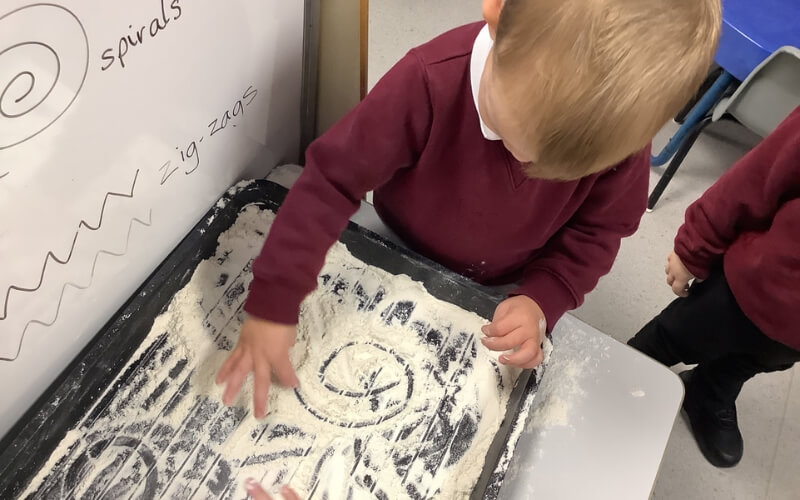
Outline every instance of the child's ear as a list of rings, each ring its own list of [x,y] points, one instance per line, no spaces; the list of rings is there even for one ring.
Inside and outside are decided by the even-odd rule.
[[[483,16],[484,20],[487,22],[491,36],[494,40],[497,27],[504,0],[483,0],[482,6]]]

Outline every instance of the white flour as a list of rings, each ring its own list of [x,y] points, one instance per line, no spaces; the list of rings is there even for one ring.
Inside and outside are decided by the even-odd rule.
[[[493,498],[497,496],[500,487],[506,476],[513,477],[519,473],[519,466],[513,460],[519,440],[526,431],[538,390],[533,390],[526,393],[519,405],[519,409],[512,422],[506,445],[493,472],[490,488],[495,489]],[[532,375],[535,379],[537,386],[541,383],[545,367],[549,367],[553,349],[553,345],[550,339],[545,337],[542,344],[543,360],[541,364]]]
[[[548,375],[539,392],[542,401],[534,408],[531,420],[532,428],[541,431],[545,431],[550,428],[567,426],[569,422],[571,409],[578,399],[583,396],[583,390],[580,386],[581,375],[585,367],[585,360],[578,361],[572,360],[562,360],[558,363],[552,363],[548,368]]]
[[[496,356],[476,341],[485,319],[430,296],[419,283],[361,263],[338,242],[329,252],[318,289],[303,302],[296,345],[289,353],[301,384],[297,391],[272,386],[266,419],[257,422],[251,415],[252,385],[248,382],[233,409],[220,404],[221,390],[213,382],[216,371],[234,345],[243,316],[241,309],[251,277],[250,266],[275,215],[252,206],[244,210],[234,226],[220,237],[216,255],[198,266],[188,285],[175,295],[167,311],[156,319],[154,326],[122,376],[76,428],[67,435],[25,493],[36,498],[154,498],[244,498],[243,480],[253,476],[275,493],[281,484],[290,484],[303,498],[463,498],[468,496],[481,471],[490,444],[500,424],[518,372],[496,363]]]

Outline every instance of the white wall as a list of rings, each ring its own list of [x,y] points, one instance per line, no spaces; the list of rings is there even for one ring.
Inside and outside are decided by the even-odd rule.
[[[370,89],[409,50],[430,40],[450,29],[482,19],[481,0],[456,0],[440,1],[418,0],[370,0],[369,23],[369,56],[368,85]]]

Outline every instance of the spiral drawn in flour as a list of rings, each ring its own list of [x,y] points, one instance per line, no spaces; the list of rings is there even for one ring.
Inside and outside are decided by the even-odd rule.
[[[91,231],[97,231],[102,225],[104,215],[107,202],[110,197],[115,197],[132,198],[138,177],[139,170],[137,169],[132,182],[129,193],[107,192],[105,196],[102,204],[98,221],[96,225],[92,226],[87,221],[83,220],[79,222],[66,257],[62,258],[57,257],[52,250],[48,251],[43,264],[37,284],[32,287],[24,287],[17,285],[11,285],[7,290],[3,302],[2,313],[0,313],[0,320],[4,320],[8,314],[8,302],[12,291],[25,292],[35,292],[40,288],[43,282],[48,263],[52,260],[62,265],[66,264],[71,260],[81,228],[85,228]]]
[[[51,3],[37,3],[18,8],[0,16],[0,150],[17,145],[39,134],[59,119],[74,102],[83,86],[88,71],[89,59],[89,45],[85,30],[79,18],[65,7]]]
[[[407,362],[397,353],[391,349],[376,343],[349,342],[333,351],[321,364],[318,371],[319,380],[324,390],[323,394],[307,393],[299,388],[295,390],[295,396],[306,410],[320,420],[346,428],[360,428],[379,424],[396,416],[404,410],[413,391],[414,383],[414,374]],[[340,407],[344,401],[350,412],[346,418],[342,418]]]
[[[49,327],[53,325],[57,319],[59,314],[65,291],[69,287],[81,290],[89,288],[92,284],[98,259],[102,254],[118,257],[125,255],[128,249],[130,236],[135,222],[143,226],[148,227],[152,225],[152,208],[149,212],[147,222],[138,218],[133,218],[130,222],[126,239],[125,244],[122,250],[118,252],[114,252],[107,250],[101,250],[96,253],[91,270],[89,280],[85,285],[81,285],[70,282],[64,284],[60,293],[55,313],[50,321],[34,320],[29,321],[24,328],[20,338],[16,353],[13,357],[0,356],[0,361],[13,361],[19,356],[26,332],[32,324],[37,324]]]

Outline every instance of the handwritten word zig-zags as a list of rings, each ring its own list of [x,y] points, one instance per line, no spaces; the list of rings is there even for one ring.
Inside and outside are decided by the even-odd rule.
[[[64,296],[67,287],[71,287],[80,290],[88,289],[92,285],[96,267],[99,258],[101,254],[117,257],[121,257],[127,253],[131,234],[134,222],[138,223],[143,226],[148,227],[152,226],[152,208],[148,213],[148,218],[147,222],[137,218],[133,218],[130,222],[124,248],[119,252],[114,252],[107,250],[99,250],[96,254],[93,263],[88,283],[85,285],[80,285],[76,283],[68,282],[63,285],[59,298],[54,316],[49,322],[40,320],[31,320],[25,326],[20,337],[17,349],[15,355],[11,357],[0,356],[0,361],[15,361],[18,357],[21,351],[25,336],[29,327],[34,324],[38,324],[46,327],[50,327],[57,321]]]
[[[101,208],[98,222],[94,227],[83,219],[79,222],[68,253],[66,257],[62,259],[56,256],[52,250],[47,252],[39,278],[38,283],[33,287],[25,287],[17,285],[11,285],[6,291],[4,299],[2,312],[0,315],[0,320],[6,319],[8,315],[8,303],[12,291],[28,293],[37,291],[43,283],[48,263],[52,260],[59,264],[64,265],[71,260],[81,228],[85,228],[91,231],[97,231],[102,225],[107,202],[110,197],[132,198],[140,170],[137,169],[134,176],[129,192],[125,193],[111,192],[106,193]]]

